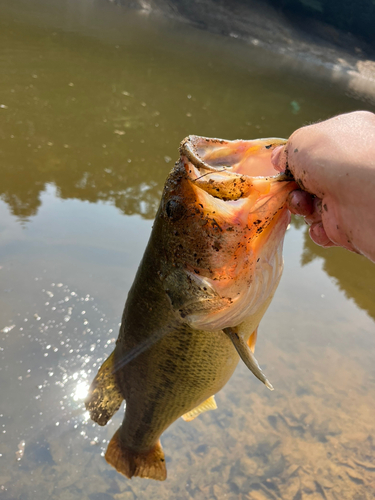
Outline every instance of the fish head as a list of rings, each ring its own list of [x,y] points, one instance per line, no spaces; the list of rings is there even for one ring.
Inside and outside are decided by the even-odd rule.
[[[163,222],[160,234],[165,256],[163,262],[161,275],[165,289],[177,313],[193,327],[206,330],[215,330],[238,325],[263,305],[274,292],[282,272],[282,242],[291,217],[285,205],[289,192],[297,188],[295,182],[285,174],[276,172],[271,163],[271,153],[276,147],[287,142],[283,139],[272,138],[268,139],[230,141],[190,136],[181,143],[179,160],[167,179],[160,209],[160,216]]]

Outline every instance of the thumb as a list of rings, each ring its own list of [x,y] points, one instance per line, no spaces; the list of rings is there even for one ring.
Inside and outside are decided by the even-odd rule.
[[[271,162],[274,167],[277,171],[284,172],[287,166],[287,145],[284,146],[283,145],[276,147],[273,151],[271,157]]]

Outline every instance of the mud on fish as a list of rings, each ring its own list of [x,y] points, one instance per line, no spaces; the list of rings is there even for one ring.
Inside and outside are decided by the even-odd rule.
[[[104,363],[92,383],[85,403],[92,419],[100,425],[105,425],[125,400],[125,416],[122,424],[110,441],[105,456],[108,463],[129,478],[136,476],[164,481],[167,475],[164,454],[160,441],[161,434],[180,416],[188,421],[205,411],[217,408],[213,397],[229,380],[240,358],[269,389],[273,389],[253,355],[259,323],[271,301],[281,277],[283,266],[282,252],[283,240],[290,217],[286,204],[288,193],[297,187],[294,181],[284,174],[276,175],[270,160],[273,149],[286,141],[277,138],[229,141],[190,136],[180,144],[180,158],[168,176],[149,241],[126,302],[119,334],[114,351]]]

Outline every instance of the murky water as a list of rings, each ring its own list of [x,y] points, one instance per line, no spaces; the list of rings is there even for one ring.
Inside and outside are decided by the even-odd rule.
[[[306,236],[305,227],[296,220],[286,236],[284,277],[271,307],[261,325],[257,349],[258,358],[276,389],[272,394],[241,365],[217,399],[218,408],[189,423],[178,421],[165,432],[162,439],[167,458],[168,480],[164,483],[135,479],[129,481],[109,467],[102,456],[107,443],[122,418],[121,411],[105,429],[87,420],[82,401],[90,379],[112,349],[126,296],[147,240],[165,177],[177,157],[178,142],[190,133],[228,138],[287,136],[302,124],[354,109],[371,109],[368,104],[348,98],[340,88],[309,80],[261,50],[150,16],[127,11],[104,1],[50,1],[2,0],[0,8],[0,294],[0,499],[34,500],[187,499],[373,499],[375,480],[375,363],[375,265],[342,249],[320,250]]]

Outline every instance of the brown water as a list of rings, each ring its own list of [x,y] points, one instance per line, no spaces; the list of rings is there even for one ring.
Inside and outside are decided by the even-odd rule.
[[[168,480],[164,483],[122,477],[106,464],[102,451],[123,417],[120,411],[105,429],[88,421],[82,403],[87,386],[101,362],[111,351],[125,299],[146,243],[166,175],[176,158],[179,141],[190,133],[231,139],[288,135],[302,124],[354,109],[371,109],[368,104],[347,97],[340,87],[309,80],[281,60],[253,47],[140,13],[130,12],[103,1],[2,0],[0,7],[0,294],[0,500],[220,499],[359,500],[374,498],[375,478],[375,265],[341,249],[321,250],[308,239],[304,225],[295,220],[285,239],[285,275],[260,329],[256,355],[276,390],[269,393],[242,364],[217,398],[218,408],[189,423],[178,421],[165,432],[162,439],[167,458]]]

